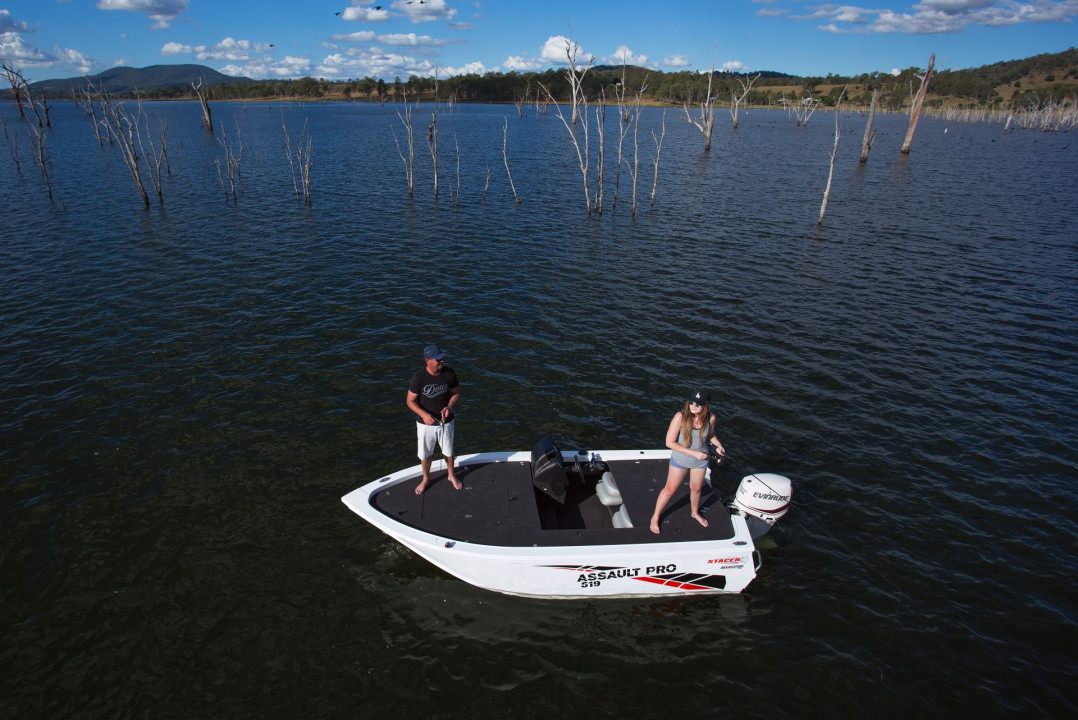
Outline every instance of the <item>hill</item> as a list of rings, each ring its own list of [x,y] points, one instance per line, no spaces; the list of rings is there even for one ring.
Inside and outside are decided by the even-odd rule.
[[[33,91],[51,98],[70,98],[73,89],[77,90],[85,87],[88,82],[101,91],[112,94],[153,91],[158,91],[173,87],[189,89],[192,82],[197,83],[201,79],[205,86],[240,86],[255,83],[251,78],[228,76],[206,66],[191,64],[175,65],[155,65],[143,68],[116,67],[95,75],[41,81],[30,84]]]

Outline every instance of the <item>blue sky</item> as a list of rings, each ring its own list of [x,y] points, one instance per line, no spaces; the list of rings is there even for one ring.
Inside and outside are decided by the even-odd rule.
[[[937,69],[963,69],[1078,46],[1078,0],[869,0],[847,6],[802,0],[651,0],[539,0],[377,0],[371,3],[333,0],[0,0],[0,55],[32,81],[95,73],[117,66],[195,63],[255,79],[309,77],[340,79],[370,76],[385,78],[537,70],[565,65],[566,38],[576,43],[578,60],[617,64],[623,61],[665,71],[718,67],[741,71],[773,70],[798,75],[855,74],[926,65],[929,54],[936,53]]]

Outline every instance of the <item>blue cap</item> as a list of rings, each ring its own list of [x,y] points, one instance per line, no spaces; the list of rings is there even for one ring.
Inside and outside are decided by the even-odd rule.
[[[446,357],[446,353],[440,350],[438,346],[431,343],[424,348],[423,355],[425,360],[440,360]]]

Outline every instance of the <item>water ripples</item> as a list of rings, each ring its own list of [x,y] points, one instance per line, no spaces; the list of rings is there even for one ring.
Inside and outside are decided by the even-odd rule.
[[[1075,707],[1068,636],[1073,634],[1074,510],[1078,287],[1069,193],[1078,178],[1078,156],[1063,138],[923,120],[911,156],[898,156],[904,119],[885,117],[868,165],[857,164],[862,117],[845,117],[835,184],[823,227],[814,225],[833,139],[831,115],[796,129],[782,113],[749,112],[736,135],[720,125],[711,158],[702,155],[697,130],[668,115],[656,208],[647,209],[651,168],[641,172],[642,215],[631,223],[625,173],[617,211],[586,217],[578,170],[559,121],[510,118],[510,162],[522,205],[513,200],[499,150],[505,107],[469,107],[439,116],[439,127],[462,148],[461,201],[454,203],[455,177],[441,176],[441,198],[431,199],[429,159],[417,167],[415,200],[409,201],[390,129],[400,124],[392,109],[369,105],[283,108],[293,136],[308,118],[315,141],[315,206],[295,206],[276,106],[222,106],[227,128],[239,118],[247,147],[240,203],[224,204],[212,162],[217,146],[198,127],[191,105],[152,105],[170,116],[172,174],[164,207],[143,211],[110,149],[99,149],[75,111],[59,107],[53,147],[58,207],[49,206],[30,177],[0,169],[9,227],[0,243],[6,288],[0,303],[0,471],[0,585],[11,637],[1,662],[26,688],[0,701],[2,715],[73,716],[73,697],[91,698],[86,715],[204,715],[465,713],[477,717],[635,709],[643,718],[668,714],[670,687],[678,687],[681,711],[713,715],[716,697],[750,716],[925,715],[983,710],[1061,715]],[[465,452],[522,448],[550,431],[568,448],[655,447],[690,387],[710,387],[731,463],[716,484],[729,486],[750,469],[784,472],[796,480],[795,509],[772,531],[761,574],[743,597],[648,602],[548,603],[493,596],[448,578],[340,509],[341,493],[414,461],[403,388],[426,342],[445,344],[465,386],[458,437]]]

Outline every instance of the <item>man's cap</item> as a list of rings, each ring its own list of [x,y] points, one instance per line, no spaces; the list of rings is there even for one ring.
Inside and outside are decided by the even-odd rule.
[[[434,344],[430,344],[424,348],[423,355],[425,360],[440,360],[446,357],[446,353],[440,350],[438,346]]]

